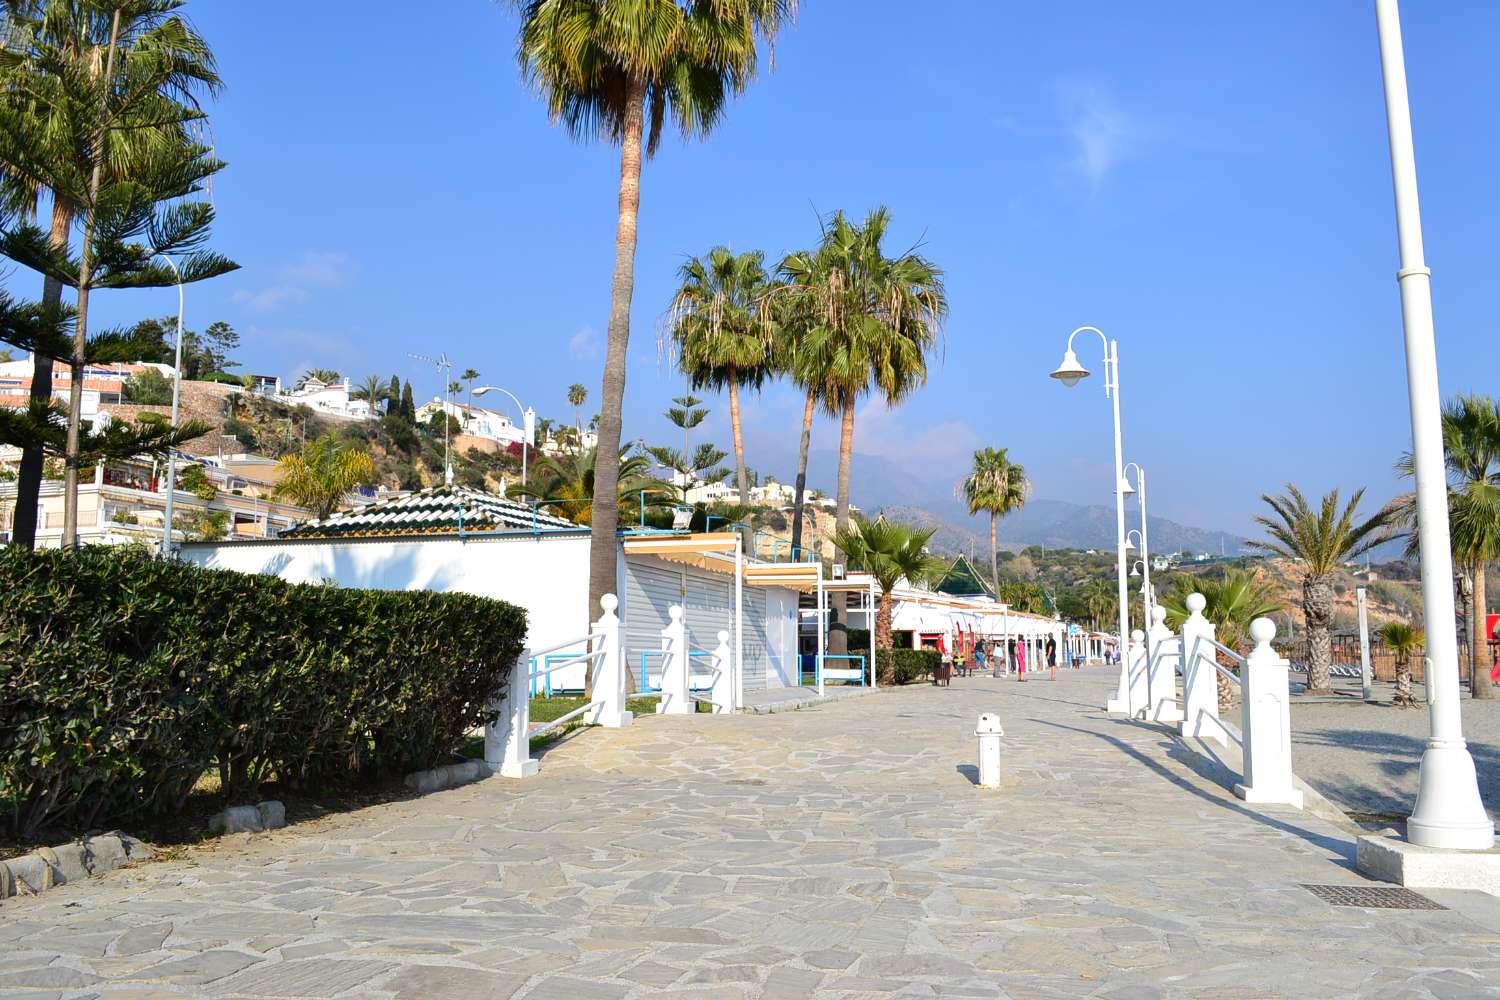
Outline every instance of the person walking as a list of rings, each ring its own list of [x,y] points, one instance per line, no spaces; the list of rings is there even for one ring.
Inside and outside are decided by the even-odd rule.
[[[1018,676],[1019,682],[1026,682],[1026,667],[1027,663],[1026,650],[1026,646],[1024,640],[1018,640],[1015,645],[1016,664]]]

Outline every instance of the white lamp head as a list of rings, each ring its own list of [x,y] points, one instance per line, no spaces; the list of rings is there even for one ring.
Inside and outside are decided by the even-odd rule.
[[[1059,380],[1066,386],[1071,387],[1090,374],[1079,362],[1075,352],[1070,348],[1065,351],[1064,358],[1059,366],[1051,373],[1051,377]]]
[[[1121,475],[1118,488],[1121,495],[1127,497],[1133,495],[1137,492],[1135,488],[1129,481],[1127,476]]]
[[[1128,576],[1131,578],[1140,578],[1139,563],[1138,565],[1133,566]]]
[[[488,386],[482,386],[475,389],[473,393],[474,395],[481,396],[489,392],[494,387]]]
[[[1128,536],[1125,540],[1123,548],[1127,552],[1135,550],[1135,546]]]

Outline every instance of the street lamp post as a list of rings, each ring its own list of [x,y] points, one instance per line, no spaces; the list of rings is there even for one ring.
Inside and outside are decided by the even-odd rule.
[[[1122,435],[1120,415],[1118,343],[1110,340],[1095,326],[1082,326],[1070,333],[1062,363],[1050,375],[1070,388],[1090,374],[1079,362],[1073,348],[1074,338],[1081,332],[1088,331],[1098,335],[1105,348],[1104,365],[1105,393],[1112,400],[1113,418],[1114,460],[1112,472],[1116,504],[1117,538],[1117,583],[1119,614],[1119,656],[1121,672],[1117,697],[1106,707],[1110,710],[1130,712],[1128,674],[1129,611],[1126,572],[1126,532],[1125,525]]]
[[[1130,462],[1123,467],[1120,487],[1126,496],[1135,495],[1140,506],[1140,528],[1127,533],[1127,542],[1131,533],[1139,536],[1143,579],[1142,592],[1146,597],[1147,604],[1143,608],[1145,626],[1149,638],[1151,622],[1149,593],[1151,593],[1149,539],[1146,497],[1146,480],[1144,469],[1136,463]],[[1136,484],[1132,485],[1129,481],[1128,474],[1132,467],[1136,473]]]
[[[1401,297],[1413,446],[1421,571],[1428,653],[1424,669],[1429,707],[1429,739],[1421,761],[1417,802],[1407,824],[1409,842],[1428,847],[1483,851],[1494,845],[1494,831],[1479,794],[1475,766],[1462,731],[1447,492],[1429,269],[1425,266],[1403,49],[1397,0],[1376,0],[1375,6],[1380,43],[1400,255],[1399,285]]]
[[[528,484],[528,450],[534,446],[535,432],[535,411],[529,407],[525,407],[513,393],[501,387],[486,385],[473,390],[473,395],[483,395],[489,392],[494,391],[502,393],[510,398],[522,413],[523,419],[522,480],[523,487]]]
[[[170,423],[175,432],[179,421],[183,330],[185,298],[180,272],[175,262],[165,255],[157,255],[171,267],[177,279],[179,306],[175,335],[173,388]],[[173,549],[172,534],[173,530],[176,458],[176,447],[168,447],[167,486],[165,501],[163,534],[160,555],[171,556]]]

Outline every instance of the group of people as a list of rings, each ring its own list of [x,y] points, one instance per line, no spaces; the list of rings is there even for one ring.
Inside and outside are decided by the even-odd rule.
[[[1028,644],[1021,640],[981,640],[973,651],[977,662],[991,666],[993,676],[998,679],[1009,672],[1012,664],[1019,681],[1023,682],[1027,680],[1028,669],[1035,672],[1043,668],[1050,669],[1052,680],[1056,680],[1058,651],[1057,643],[1053,637],[1047,636],[1042,651],[1042,663],[1028,664]],[[950,660],[950,654],[944,649],[944,661]]]

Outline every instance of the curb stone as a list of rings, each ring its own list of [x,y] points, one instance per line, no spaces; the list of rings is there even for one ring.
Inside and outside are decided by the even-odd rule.
[[[491,771],[484,761],[475,759],[441,766],[408,774],[402,782],[407,789],[418,794],[426,794],[464,785],[491,776]]]
[[[141,841],[118,831],[53,847],[42,847],[29,854],[0,862],[0,899],[21,895],[34,895],[56,886],[77,881],[121,867],[134,861],[150,859],[154,854],[153,848]]]
[[[286,814],[284,804],[276,800],[266,800],[254,806],[231,806],[209,818],[208,829],[211,834],[254,833],[280,828],[286,826]]]

